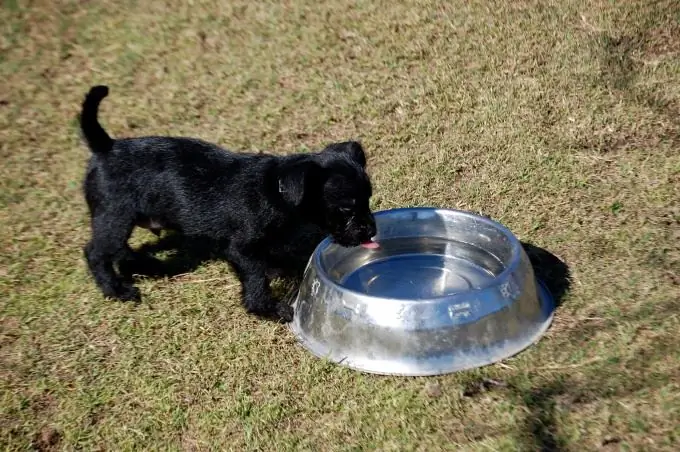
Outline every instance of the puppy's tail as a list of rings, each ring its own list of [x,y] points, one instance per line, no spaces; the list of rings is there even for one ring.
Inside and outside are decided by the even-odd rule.
[[[109,90],[107,86],[93,86],[86,96],[82,106],[80,117],[80,124],[82,132],[88,145],[93,153],[98,154],[103,154],[107,153],[112,149],[114,141],[102,127],[98,121],[98,108],[100,103],[108,94]]]

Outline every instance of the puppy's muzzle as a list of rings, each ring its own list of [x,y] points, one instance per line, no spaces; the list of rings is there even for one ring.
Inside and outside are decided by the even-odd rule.
[[[341,245],[346,246],[357,246],[362,243],[370,241],[377,233],[375,221],[373,215],[370,215],[364,216],[359,220],[355,217],[350,218],[345,224],[344,230],[339,234],[334,234],[334,240]]]

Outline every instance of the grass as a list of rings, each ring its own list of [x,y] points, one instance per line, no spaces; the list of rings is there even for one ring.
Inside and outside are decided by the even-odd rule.
[[[148,2],[6,0],[0,13],[0,231],[0,444],[4,450],[368,450],[679,450],[680,436],[680,19],[675,1],[458,1],[410,0],[402,2],[333,0]],[[213,263],[175,280],[141,282],[145,301],[140,307],[103,300],[87,274],[80,251],[90,232],[79,187],[87,154],[74,121],[86,89],[97,82],[111,85],[112,93],[103,105],[102,120],[114,137],[162,134],[199,136],[233,149],[303,152],[337,139],[360,138],[365,143],[375,187],[374,208],[429,204],[481,211],[503,222],[522,239],[558,255],[568,266],[572,277],[551,329],[537,345],[505,363],[433,379],[366,376],[316,359],[301,349],[285,327],[247,316],[239,305],[236,278],[223,264]],[[140,232],[134,243],[153,240]]]

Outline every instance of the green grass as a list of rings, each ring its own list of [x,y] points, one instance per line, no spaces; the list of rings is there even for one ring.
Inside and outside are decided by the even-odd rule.
[[[675,1],[456,1],[412,0],[401,2],[336,0],[145,2],[5,1],[0,16],[0,296],[0,444],[3,449],[164,450],[646,450],[679,450],[680,436],[680,15]],[[233,149],[301,153],[335,140],[358,138],[364,142],[375,187],[374,208],[429,204],[480,211],[502,221],[522,239],[553,252],[568,264],[573,280],[548,334],[535,346],[515,358],[479,370],[432,378],[396,378],[364,375],[314,359],[298,345],[286,327],[247,316],[239,305],[237,280],[224,264],[212,263],[178,279],[140,283],[146,300],[140,307],[103,300],[86,271],[80,251],[90,232],[79,186],[88,152],[80,142],[75,120],[83,94],[96,83],[110,84],[112,93],[102,106],[102,121],[114,137],[165,134],[198,136]],[[151,235],[137,234],[134,243],[151,240]]]

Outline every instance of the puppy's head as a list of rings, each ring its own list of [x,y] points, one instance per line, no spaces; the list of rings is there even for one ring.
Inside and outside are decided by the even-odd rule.
[[[279,180],[279,190],[287,202],[300,208],[305,216],[312,218],[330,235],[333,241],[343,246],[355,246],[368,241],[376,234],[375,220],[369,206],[369,201],[372,194],[371,182],[365,170],[366,158],[362,147],[358,142],[350,141],[330,145],[319,153],[300,160],[284,171]]]

